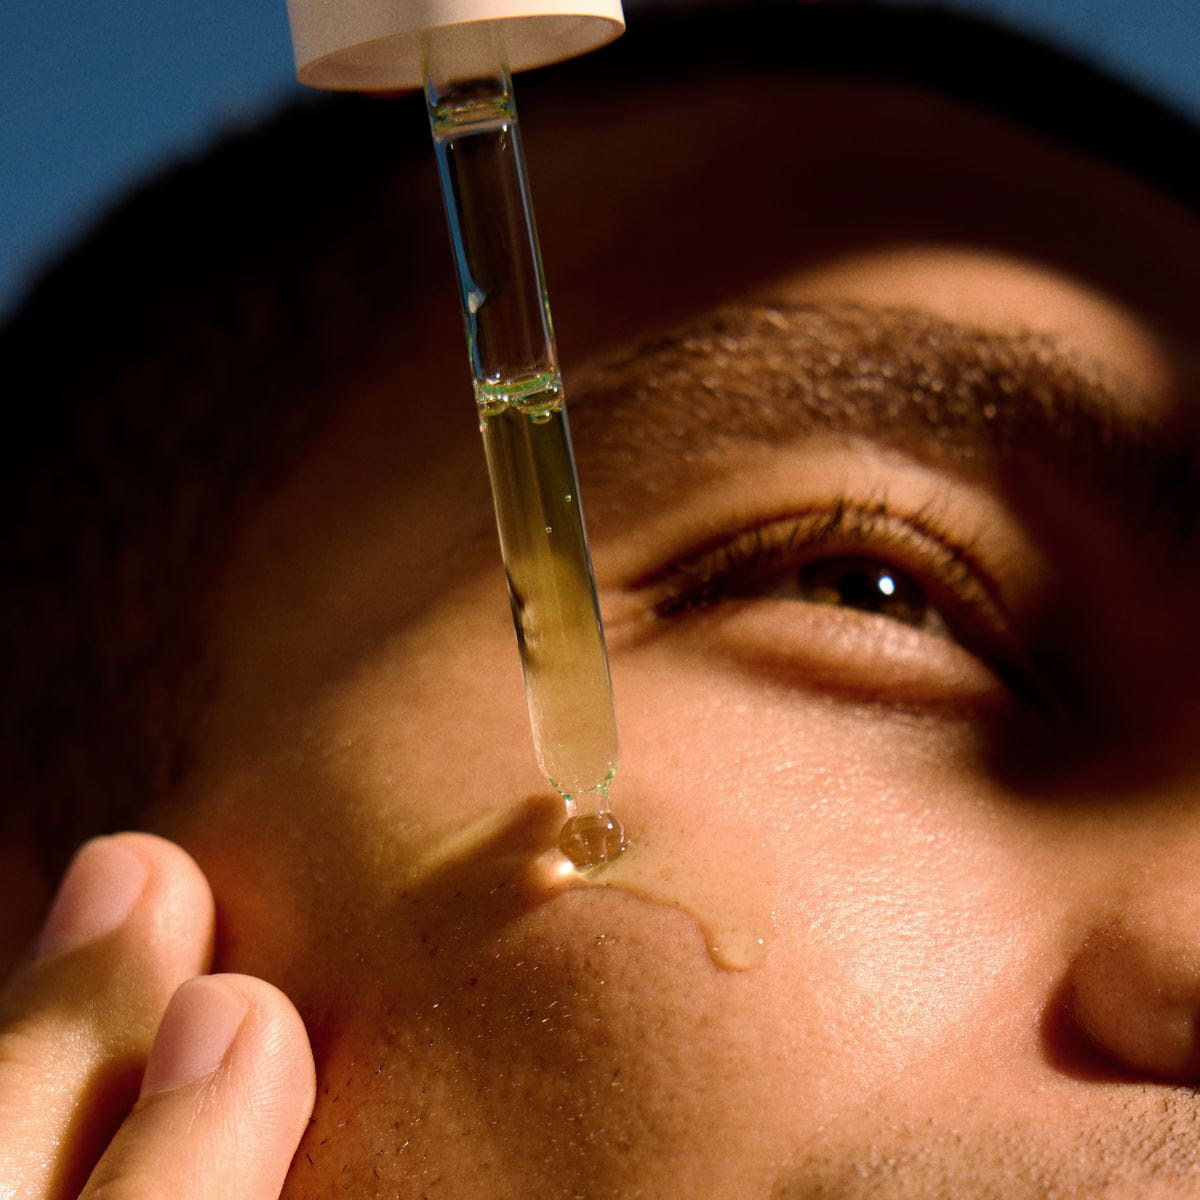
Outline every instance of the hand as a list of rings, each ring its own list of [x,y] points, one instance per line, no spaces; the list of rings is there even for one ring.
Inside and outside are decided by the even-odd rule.
[[[208,976],[213,937],[213,902],[207,883],[195,864],[180,848],[148,834],[125,834],[85,844],[71,865],[40,936],[34,961],[8,981],[0,998],[0,1200],[209,1200],[276,1200],[315,1099],[313,1060],[303,1025],[286,996],[262,980],[236,975]]]

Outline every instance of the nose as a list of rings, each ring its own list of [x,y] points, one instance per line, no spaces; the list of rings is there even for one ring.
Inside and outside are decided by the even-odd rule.
[[[1108,904],[1105,918],[1092,929],[1070,969],[1069,990],[1075,1021],[1098,1050],[1130,1072],[1182,1083],[1197,1083],[1200,1079],[1200,864],[1176,862],[1149,865],[1134,885],[1121,888],[1120,899]]]

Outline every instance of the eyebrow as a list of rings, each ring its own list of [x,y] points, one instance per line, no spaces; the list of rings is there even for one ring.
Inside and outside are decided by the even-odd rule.
[[[606,517],[631,515],[650,500],[700,486],[736,445],[751,442],[779,443],[816,434],[868,438],[967,476],[993,478],[1001,470],[1016,488],[1023,468],[1031,464],[1099,500],[1140,531],[1153,525],[1176,547],[1190,545],[1200,525],[1200,459],[1197,454],[1196,416],[1181,405],[1161,422],[1137,415],[1135,386],[1041,333],[976,330],[913,309],[783,302],[725,306],[702,320],[643,345],[582,375],[569,394],[572,429],[585,495]]]

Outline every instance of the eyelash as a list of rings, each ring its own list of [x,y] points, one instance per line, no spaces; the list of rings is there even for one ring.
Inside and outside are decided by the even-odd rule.
[[[1011,620],[991,578],[972,553],[971,540],[957,542],[939,530],[928,510],[900,516],[884,502],[861,504],[842,499],[826,507],[755,524],[719,541],[710,541],[690,551],[643,584],[652,589],[651,609],[660,620],[671,620],[713,608],[730,600],[753,599],[756,591],[816,560],[837,555],[856,555],[873,559],[911,576],[921,587],[931,608],[942,618],[949,635],[987,664],[1020,696],[1037,702],[1041,689],[1032,681],[1015,638]]]

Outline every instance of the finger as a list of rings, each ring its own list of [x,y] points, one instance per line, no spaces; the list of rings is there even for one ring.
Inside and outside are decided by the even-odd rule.
[[[85,844],[71,863],[45,924],[33,962],[11,979],[0,997],[0,1162],[5,1163],[4,1194],[32,1200],[76,1194],[136,1096],[142,1069],[167,1001],[181,981],[207,968],[212,940],[212,898],[201,872],[183,850],[150,835],[125,834]]]
[[[99,1164],[79,1200],[276,1200],[312,1110],[315,1097],[315,1070],[303,1023],[286,997],[271,985],[245,975],[203,976],[185,983],[170,1002],[146,1069],[141,1097]]]

